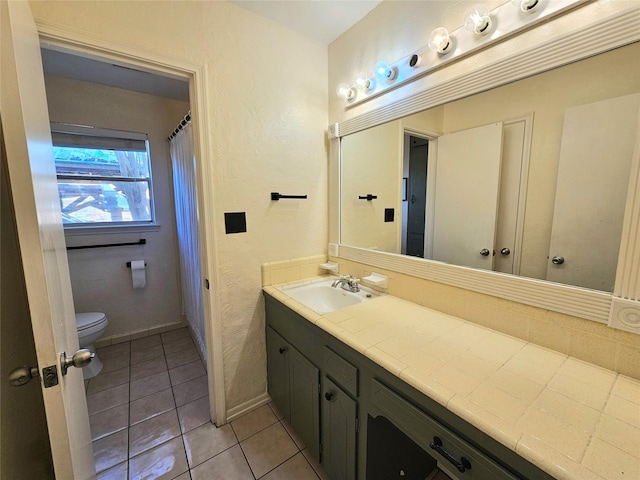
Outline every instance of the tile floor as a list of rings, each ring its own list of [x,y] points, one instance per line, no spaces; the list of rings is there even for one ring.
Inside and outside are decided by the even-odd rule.
[[[265,405],[219,428],[210,422],[206,371],[186,328],[97,349],[105,368],[100,374],[86,382],[89,415],[98,480],[154,479],[203,480],[256,480],[327,480],[321,468],[308,454],[288,425],[271,405]]]

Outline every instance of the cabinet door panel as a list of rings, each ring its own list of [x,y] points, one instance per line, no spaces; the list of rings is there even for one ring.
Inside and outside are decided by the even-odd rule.
[[[319,458],[319,369],[292,347],[289,355],[290,395],[290,422],[294,430],[315,458]]]
[[[266,328],[267,360],[268,392],[273,402],[284,417],[289,421],[291,416],[290,412],[289,377],[289,352],[291,349],[290,345],[274,330],[270,327]]]
[[[325,376],[322,404],[322,436],[323,440],[322,457],[322,464],[328,476],[333,480],[352,480],[356,478],[355,470],[356,460],[356,437],[357,403]]]

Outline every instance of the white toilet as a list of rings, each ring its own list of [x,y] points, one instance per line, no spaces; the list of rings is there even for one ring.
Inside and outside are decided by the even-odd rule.
[[[76,321],[80,348],[84,348],[88,349],[95,354],[94,342],[98,340],[103,334],[108,325],[108,321],[105,314],[100,312],[90,312],[86,313],[76,313]],[[96,354],[89,365],[83,367],[83,374],[85,380],[97,376],[104,366]]]

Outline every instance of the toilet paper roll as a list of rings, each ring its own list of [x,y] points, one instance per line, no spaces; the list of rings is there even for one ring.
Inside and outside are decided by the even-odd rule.
[[[145,260],[131,260],[131,271],[133,288],[135,289],[144,288],[146,285]]]

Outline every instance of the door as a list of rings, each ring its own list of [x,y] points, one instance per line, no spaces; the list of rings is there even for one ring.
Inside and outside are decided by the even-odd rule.
[[[320,440],[319,427],[319,384],[320,378],[318,369],[312,363],[292,347],[290,357],[290,410],[291,414],[290,422],[294,430],[300,437],[306,447],[308,447],[314,458],[319,458],[319,444]]]
[[[532,125],[529,116],[512,121],[504,122],[503,135],[503,146],[497,219],[494,264],[494,271],[511,274],[519,274],[519,264],[522,229],[526,188],[526,181],[523,176],[528,165],[528,150],[526,146],[527,134]]]
[[[60,353],[73,354],[78,348],[78,341],[52,151],[44,83],[37,30],[27,2],[11,1],[0,3],[2,61],[0,106],[10,188],[13,195],[13,205],[20,260],[40,377],[31,382],[40,382],[56,479],[91,479],[95,474],[82,372],[72,367],[65,376],[61,375]],[[42,380],[43,367],[56,366],[58,374],[58,384],[45,389]],[[3,420],[11,421],[24,428],[26,419],[14,418]],[[22,474],[18,472],[10,478],[17,478]]]
[[[433,237],[433,259],[453,264],[491,270],[493,266],[493,261],[501,164],[503,123],[496,123],[438,137]]]
[[[547,275],[547,280],[599,290],[613,292],[633,150],[637,140],[640,99],[639,93],[566,109],[560,155]]]
[[[407,190],[408,211],[407,216],[407,223],[406,254],[412,256],[424,258],[424,246],[426,203],[427,170],[428,152],[428,140],[422,138],[410,136],[409,170]]]
[[[321,463],[326,473],[333,480],[354,480],[356,476],[356,443],[357,403],[328,378],[324,376],[324,387],[322,403],[322,444]]]
[[[9,381],[10,372],[17,366],[37,364],[36,354],[23,275],[10,191],[9,189],[5,151],[0,124],[0,158],[2,162],[2,168],[0,172],[0,221],[1,252],[0,287],[1,308],[0,317],[0,354],[1,403],[0,442],[2,446],[0,478],[20,480],[35,479],[53,479],[54,475],[42,392],[39,384],[34,381],[19,388],[11,388]],[[28,419],[29,429],[23,428],[24,421]]]
[[[289,355],[290,345],[274,330],[268,325],[266,331],[267,373],[267,386],[269,395],[283,417],[289,421],[291,417],[290,413],[289,368]]]

